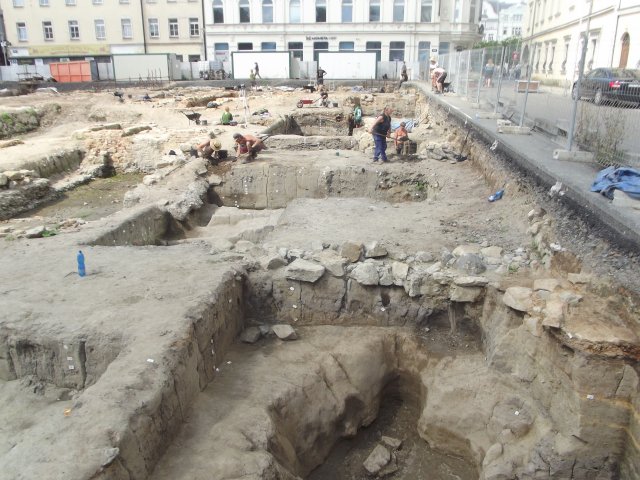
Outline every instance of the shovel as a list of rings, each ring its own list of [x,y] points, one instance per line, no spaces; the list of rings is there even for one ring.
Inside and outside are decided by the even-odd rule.
[[[471,129],[467,129],[467,132],[459,153],[459,154],[454,155],[454,159],[458,162],[466,161],[467,157],[467,156],[462,154],[466,146],[467,140]]]

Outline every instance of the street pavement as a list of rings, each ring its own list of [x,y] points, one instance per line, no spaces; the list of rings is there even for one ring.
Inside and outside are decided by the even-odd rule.
[[[496,152],[505,155],[512,161],[514,166],[520,169],[542,186],[549,188],[558,182],[562,182],[566,192],[563,199],[590,222],[594,221],[605,227],[609,231],[611,240],[640,253],[640,215],[637,209],[620,207],[598,193],[591,192],[590,188],[601,165],[569,161],[553,160],[554,150],[565,148],[566,139],[559,143],[556,139],[535,131],[530,135],[508,134],[497,133],[496,119],[485,119],[476,117],[480,111],[489,112],[490,108],[480,110],[472,105],[476,98],[468,99],[455,94],[435,95],[426,82],[414,82],[413,85],[420,89],[430,100],[431,105],[439,105],[449,112],[452,121],[456,121],[462,124],[466,121],[487,144],[487,147],[497,140]],[[541,113],[545,112],[545,106],[554,103],[553,99],[561,96],[539,93],[537,104]],[[554,113],[547,113],[545,119],[554,120]],[[565,98],[566,105],[571,102]]]
[[[613,118],[616,128],[621,128],[620,134],[621,138],[620,148],[628,153],[631,158],[640,159],[640,137],[637,133],[640,128],[640,109],[637,105],[614,106],[597,106],[585,100],[580,100],[576,116],[580,120],[582,108],[586,113],[590,124],[589,129],[593,131],[599,126],[603,129],[606,118]],[[539,118],[544,120],[568,133],[572,116],[573,102],[570,89],[557,88],[541,86],[539,92],[529,93],[526,104],[525,120],[534,121]],[[515,87],[515,80],[505,80],[500,89],[500,103],[507,105],[511,111],[515,111],[512,121],[519,122],[525,99],[525,93],[517,93]],[[481,88],[480,97],[495,106],[497,99],[498,90],[497,85],[491,88]],[[640,163],[632,166],[639,169]],[[477,97],[478,93],[472,92]]]

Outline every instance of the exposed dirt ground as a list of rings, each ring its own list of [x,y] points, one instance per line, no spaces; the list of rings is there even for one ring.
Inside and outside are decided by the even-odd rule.
[[[121,123],[123,128],[148,124],[159,137],[155,157],[201,142],[213,131],[225,149],[231,150],[233,132],[259,133],[274,120],[298,111],[295,105],[300,98],[318,98],[315,93],[273,91],[247,92],[246,105],[242,97],[219,98],[219,108],[188,107],[190,99],[226,94],[223,90],[174,88],[158,91],[127,89],[123,104],[111,92],[37,93],[26,97],[0,98],[2,107],[32,106],[47,111],[39,130],[20,137],[25,143],[0,150],[0,171],[13,169],[56,150],[76,145],[94,154],[104,150],[110,151],[119,175],[97,180],[66,193],[64,198],[0,224],[0,267],[11,274],[0,291],[8,313],[2,325],[10,335],[25,331],[39,340],[85,338],[87,348],[96,347],[104,364],[97,390],[88,392],[90,411],[82,410],[81,392],[72,388],[57,389],[30,376],[10,382],[0,382],[0,462],[16,470],[21,464],[21,453],[29,450],[30,437],[55,444],[58,432],[101,430],[94,435],[120,441],[111,424],[123,421],[118,407],[129,403],[142,410],[153,403],[146,394],[165,380],[158,374],[168,363],[160,361],[184,341],[180,333],[191,329],[190,309],[209,299],[222,274],[234,270],[234,261],[223,264],[211,255],[212,241],[226,238],[206,224],[195,227],[171,247],[150,246],[133,249],[118,247],[83,247],[91,273],[84,280],[74,276],[78,236],[57,227],[67,219],[79,218],[89,222],[89,228],[122,209],[124,194],[140,183],[143,175],[136,166],[134,140],[108,130],[83,137],[73,133],[99,123]],[[534,258],[526,216],[543,194],[530,185],[514,180],[510,195],[493,204],[486,201],[491,189],[472,163],[392,157],[389,165],[372,164],[370,152],[356,150],[292,151],[282,152],[268,148],[249,167],[229,160],[209,168],[209,174],[235,173],[240,176],[257,165],[301,168],[349,169],[391,180],[414,179],[397,187],[399,195],[383,199],[352,192],[348,197],[302,198],[291,201],[272,230],[266,232],[260,241],[267,248],[309,249],[317,242],[338,245],[350,240],[361,242],[384,241],[391,255],[429,253],[434,262],[459,245],[500,246],[506,256],[528,266]],[[326,463],[307,478],[364,479],[361,464],[381,434],[402,438],[406,444],[398,454],[400,469],[393,478],[473,478],[473,467],[462,461],[430,452],[414,430],[417,412],[409,400],[390,394],[382,408],[379,420],[355,440],[340,442]],[[482,357],[480,331],[468,330],[450,336],[443,316],[414,330],[413,335],[437,357],[454,357],[470,352]],[[269,385],[258,384],[259,373],[246,373],[235,367],[243,361],[261,367],[261,357],[280,347],[270,340],[261,346],[234,345],[229,363],[221,366],[220,383],[203,390],[198,404],[222,409],[211,393],[230,382],[243,388],[248,379],[268,393]],[[596,252],[585,269],[599,269],[633,290],[640,282],[632,277],[635,259],[625,264],[624,255],[595,236],[575,242],[581,253]],[[100,464],[104,450],[94,451],[80,434],[62,455],[61,465],[77,462],[78,454]],[[207,414],[206,408],[192,414],[180,412],[188,421],[177,441],[168,447],[169,455],[201,437],[189,437],[191,430],[206,429],[198,419]],[[425,142],[447,143],[454,129],[423,123],[411,133]],[[381,104],[393,104],[408,92],[379,94],[374,104],[364,104],[365,122],[368,127]],[[559,220],[558,241],[571,250],[572,236],[585,229],[581,223],[570,224],[567,214]],[[214,126],[226,105],[242,124],[246,113],[268,110],[268,114],[248,116],[248,126]],[[324,113],[348,113],[353,92],[345,88],[330,94],[340,106],[316,111]],[[56,238],[22,239],[22,230],[45,224],[57,233]],[[33,465],[57,461],[60,445],[36,452]],[[200,112],[209,126],[191,124],[183,112]],[[206,456],[219,439],[208,439],[192,454]],[[64,409],[79,410],[78,418],[62,417]],[[353,139],[368,138],[365,129],[357,129]],[[282,382],[286,384],[287,362],[282,360]],[[50,478],[62,478],[64,467],[60,466]],[[515,277],[519,266],[515,265],[504,273]],[[146,92],[153,96],[150,102],[140,100]],[[167,455],[161,461],[170,466],[173,460]],[[560,205],[550,213],[565,213]],[[97,419],[89,415],[108,411]],[[426,181],[415,181],[417,173]],[[427,196],[425,183],[432,186]]]

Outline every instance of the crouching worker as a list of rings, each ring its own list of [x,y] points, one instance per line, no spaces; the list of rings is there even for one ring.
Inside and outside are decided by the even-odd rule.
[[[245,134],[235,133],[233,136],[236,146],[237,156],[241,161],[240,163],[245,163],[246,161],[253,160],[257,157],[257,154],[262,150],[267,148],[261,139],[249,134]]]
[[[409,140],[408,133],[406,129],[406,122],[401,122],[399,127],[395,130],[394,143],[396,150],[396,154],[402,154],[406,144]]]
[[[228,106],[223,110],[225,110],[221,117],[221,124],[224,125],[229,125],[230,123],[233,119],[233,113],[232,115]]]
[[[220,140],[212,139],[213,140],[208,140],[202,143],[197,146],[197,151],[199,155],[203,158],[209,160],[213,164],[217,164],[219,161],[227,158],[227,151],[221,149],[221,144]]]

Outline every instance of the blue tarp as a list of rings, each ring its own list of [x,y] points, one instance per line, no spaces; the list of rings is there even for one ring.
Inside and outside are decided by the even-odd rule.
[[[392,121],[391,124],[391,131],[395,131],[399,127],[401,122],[403,121],[407,124],[406,125],[405,127],[408,133],[411,133],[413,127],[418,125],[418,120],[412,119],[404,119],[402,120],[396,121]]]
[[[598,172],[597,176],[591,187],[591,191],[600,193],[610,199],[613,199],[614,190],[618,189],[624,192],[634,199],[640,200],[640,171],[629,168],[617,168],[612,166]]]

